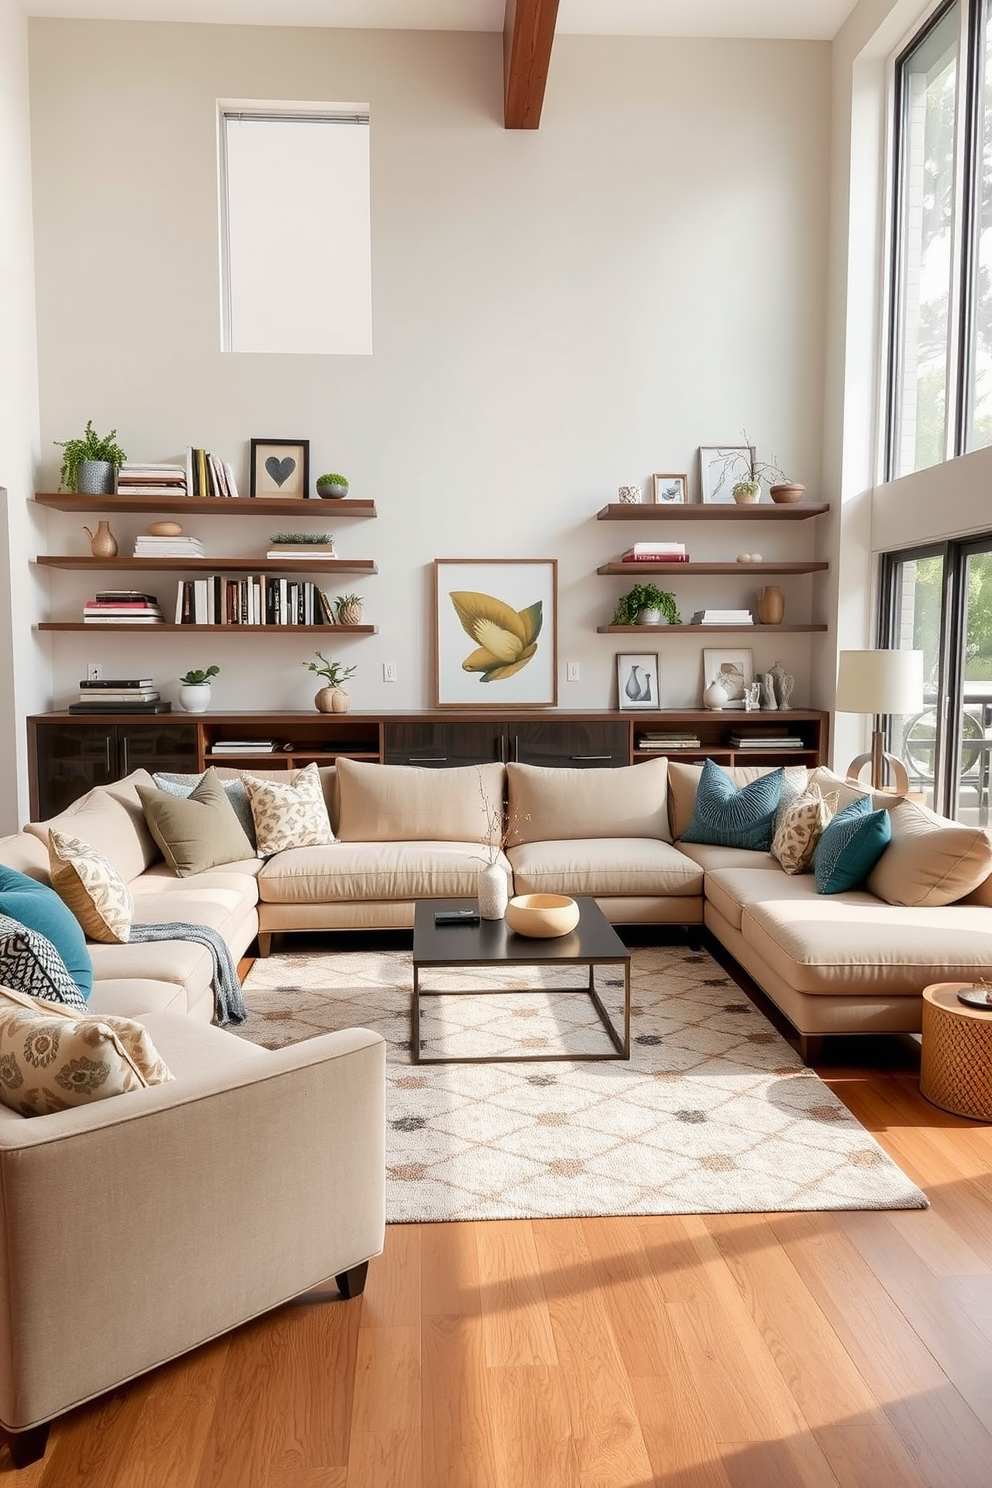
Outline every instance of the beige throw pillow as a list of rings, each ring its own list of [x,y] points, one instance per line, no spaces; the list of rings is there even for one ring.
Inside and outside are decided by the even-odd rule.
[[[52,828],[48,838],[51,883],[53,887],[75,915],[88,937],[102,943],[122,943],[128,941],[133,911],[133,902],[129,889],[108,859],[92,845]]]
[[[336,765],[339,795],[338,836],[341,841],[360,842],[385,841],[449,841],[484,842],[499,838],[502,825],[505,773],[503,765],[492,761],[481,765],[444,768],[376,764],[339,758]]]
[[[39,1000],[0,986],[0,1103],[26,1117],[44,1115],[170,1081],[174,1078],[155,1049],[145,1027],[128,1019],[95,1015]]]
[[[950,822],[914,802],[902,800],[890,808],[891,839],[887,848],[869,875],[865,887],[889,904],[935,907],[951,904],[973,892],[992,872],[992,841],[984,829]]]
[[[242,777],[248,793],[255,824],[258,856],[268,857],[279,851],[300,847],[328,845],[334,840],[317,765],[313,762],[301,770],[293,782],[256,777],[243,772]]]
[[[663,758],[615,768],[578,768],[533,766],[521,763],[508,763],[508,847],[534,841],[597,838],[651,838],[671,842],[668,814],[668,760]]]
[[[210,767],[188,797],[181,797],[154,787],[137,786],[138,792],[148,825],[167,862],[179,877],[193,876],[212,867],[255,857],[255,850],[245,833],[216,770]]]
[[[839,794],[831,791],[825,798],[815,785],[788,804],[781,816],[772,841],[771,853],[779,862],[785,872],[791,875],[810,871],[816,846],[825,827],[838,808]]]

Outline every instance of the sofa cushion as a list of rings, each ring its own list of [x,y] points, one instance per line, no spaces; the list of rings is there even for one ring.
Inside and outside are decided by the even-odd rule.
[[[189,877],[213,867],[251,857],[254,846],[242,828],[230,799],[214,770],[208,769],[189,795],[180,796],[157,788],[139,787],[138,791],[150,829],[166,860],[179,877]]]
[[[602,838],[651,838],[672,841],[668,815],[668,760],[663,758],[628,767],[583,769],[534,766],[520,763],[507,764],[508,800],[507,846],[536,841]]]
[[[132,915],[132,898],[128,888],[110,861],[98,849],[87,843],[53,828],[49,833],[48,842],[52,885],[75,915],[87,936],[96,941],[112,943],[127,941]]]
[[[738,788],[725,770],[708,758],[703,763],[692,820],[683,835],[686,842],[697,842],[767,851],[771,845],[775,819],[781,796],[784,772],[780,767]]]
[[[400,765],[383,766],[341,758],[337,762],[339,802],[339,839],[352,842],[378,842],[418,841],[488,842],[494,839],[491,823],[495,816],[501,828],[505,781],[505,767],[497,763],[439,769]]]
[[[157,1053],[146,1029],[131,1020],[101,1017],[27,997],[0,986],[0,1102],[27,1117],[49,1114],[172,1080],[172,1075]]]
[[[0,865],[0,913],[13,919],[44,936],[53,945],[66,969],[76,984],[84,1000],[88,998],[92,988],[93,974],[92,963],[81,926],[72,912],[53,888],[4,865]]]
[[[95,788],[58,815],[43,822],[27,824],[25,829],[47,843],[50,831],[54,829],[91,845],[106,857],[124,881],[128,882],[159,859],[159,850],[148,828],[137,792],[137,785],[152,786],[152,777],[146,771],[137,771],[120,782]]]
[[[868,876],[866,887],[890,904],[943,906],[957,901],[974,891],[992,873],[992,840],[984,829],[950,822],[912,801],[902,799],[890,809],[891,841]]]
[[[245,772],[242,777],[248,793],[254,820],[258,853],[264,857],[291,848],[325,845],[334,840],[317,765],[313,762],[298,772],[292,781],[254,776]]]
[[[245,783],[239,776],[232,778],[222,778],[215,770],[239,822],[254,851],[257,847],[253,814]],[[156,786],[160,789],[176,796],[189,797],[204,778],[204,774],[194,774],[155,772],[152,777]]]
[[[840,795],[835,791],[824,797],[817,786],[813,786],[790,803],[779,813],[771,846],[771,853],[787,874],[805,873],[811,869],[814,852],[824,829],[838,809]]]
[[[598,837],[524,843],[509,849],[507,855],[513,868],[514,893],[548,892],[572,895],[697,897],[702,894],[703,870],[672,845],[654,838],[620,838]]]
[[[692,819],[703,766],[669,758],[668,763],[668,775],[669,809],[672,838],[677,841],[682,838]],[[781,802],[799,794],[806,789],[809,773],[805,766],[785,766]],[[774,766],[719,767],[736,786],[744,786],[773,772]]]
[[[265,862],[257,878],[260,901],[271,903],[314,904],[370,900],[403,901],[435,897],[475,898],[482,861],[478,843],[429,840],[417,842],[336,843],[327,847],[288,850]],[[507,860],[500,853],[498,861],[509,871]],[[403,767],[375,766],[385,771]]]
[[[817,893],[832,894],[861,886],[888,845],[891,835],[889,812],[885,810],[872,811],[870,797],[855,799],[828,823],[821,835],[814,854],[814,872]]]
[[[56,948],[46,936],[6,915],[0,915],[0,984],[33,996],[44,997],[59,1003],[85,1009],[86,1005],[82,992],[65,966]]]
[[[741,930],[743,914],[750,906],[784,900],[815,898],[815,885],[809,875],[786,875],[770,854],[751,853],[747,855],[741,854],[739,862],[706,869],[705,889],[707,906],[736,930]]]

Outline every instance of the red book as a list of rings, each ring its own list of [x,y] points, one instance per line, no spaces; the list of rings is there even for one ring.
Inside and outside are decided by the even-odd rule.
[[[691,560],[687,553],[678,554],[664,553],[653,554],[645,553],[635,553],[631,550],[622,554],[621,561],[627,563],[686,563]]]

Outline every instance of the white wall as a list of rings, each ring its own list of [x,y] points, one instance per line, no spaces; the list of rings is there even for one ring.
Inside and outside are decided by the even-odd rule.
[[[826,44],[559,38],[540,132],[502,129],[500,37],[35,21],[30,26],[44,488],[57,478],[55,439],[79,432],[89,416],[101,432],[115,425],[131,458],[169,457],[190,441],[224,453],[244,475],[250,436],[310,438],[313,470],[344,469],[355,495],[376,498],[379,521],[347,525],[322,510],[343,554],[377,559],[380,574],[358,584],[379,636],[335,643],[334,654],[357,666],[353,707],[421,707],[433,702],[427,598],[434,557],[556,556],[560,563],[560,662],[579,660],[582,681],[559,686],[560,706],[614,706],[616,637],[597,635],[625,582],[594,575],[635,533],[594,520],[619,483],[692,468],[698,444],[737,440],[744,425],[766,459],[776,455],[818,496],[823,378],[830,54]],[[214,108],[217,97],[367,99],[371,105],[374,349],[372,358],[222,356],[218,350]],[[142,654],[168,694],[180,669],[216,662],[215,706],[309,707],[314,683],[300,663],[314,650],[311,637],[148,637]],[[63,636],[56,647],[54,705],[68,701],[86,659],[127,671],[131,638]],[[699,642],[674,636],[660,646],[665,704],[696,704],[702,684]],[[756,583],[685,578],[672,584],[684,613],[707,604],[753,604]],[[272,524],[247,516],[238,524],[192,523],[216,553],[260,552]],[[809,701],[809,639],[802,635],[753,646],[758,670],[780,659],[798,675],[795,703]],[[704,533],[685,528],[693,557],[731,558],[756,543],[733,526]],[[816,523],[761,528],[766,556],[812,555]],[[52,613],[73,618],[87,582],[62,573],[52,583]],[[86,552],[80,520],[51,518],[50,547]],[[791,618],[807,617],[810,579],[783,580]],[[308,231],[306,202],[275,203],[296,231]],[[125,543],[142,524],[137,518],[114,524]],[[384,660],[397,662],[399,683],[380,681]]]
[[[38,605],[34,576],[26,561],[34,552],[35,538],[27,501],[32,492],[38,441],[38,421],[28,107],[27,24],[16,0],[0,0],[0,202],[4,203],[0,231],[0,533],[0,697],[5,700],[0,712],[0,833],[14,831],[27,810],[25,715],[47,704],[51,683],[46,647],[31,640],[31,622]]]

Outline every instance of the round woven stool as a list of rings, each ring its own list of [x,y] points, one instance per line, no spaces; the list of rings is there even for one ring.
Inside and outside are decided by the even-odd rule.
[[[920,1086],[922,1095],[933,1104],[954,1114],[988,1122],[992,1120],[992,1012],[967,1006],[958,1000],[957,993],[971,983],[937,983],[924,989]]]

